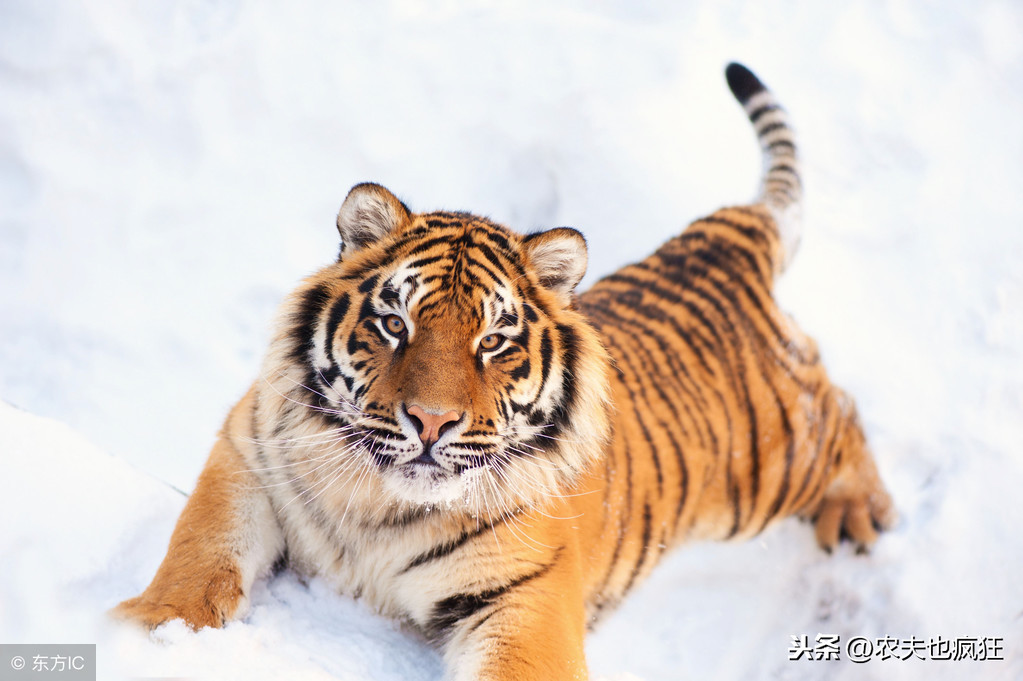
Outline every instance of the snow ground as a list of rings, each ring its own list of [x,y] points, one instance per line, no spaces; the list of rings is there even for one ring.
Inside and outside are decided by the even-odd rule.
[[[733,58],[747,63],[776,91],[797,124],[808,188],[803,249],[779,287],[784,306],[817,338],[833,377],[854,395],[903,521],[867,556],[818,553],[807,526],[785,521],[748,544],[694,545],[676,553],[588,641],[593,676],[615,679],[1023,679],[1023,546],[1018,529],[1023,478],[1023,156],[1023,6],[1009,0],[847,3],[659,2],[490,3],[389,1],[311,4],[223,1],[57,3],[8,0],[0,5],[0,399],[31,413],[0,405],[0,642],[98,642],[102,677],[438,679],[439,657],[410,634],[353,602],[285,574],[258,588],[251,616],[220,631],[190,632],[171,624],[153,639],[108,624],[101,611],[143,588],[160,560],[177,513],[227,409],[255,375],[274,307],[291,285],[337,253],[333,217],[348,187],[362,180],[381,181],[418,210],[463,207],[522,229],[569,224],[587,233],[591,252],[589,281],[645,254],[697,215],[751,196],[759,166],[751,132],[723,84],[722,67]],[[788,662],[792,634],[881,637],[1004,637],[1003,662]]]

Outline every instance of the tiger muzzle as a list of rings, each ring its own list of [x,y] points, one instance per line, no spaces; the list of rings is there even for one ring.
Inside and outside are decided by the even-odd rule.
[[[419,405],[406,406],[402,403],[402,409],[415,427],[419,437],[424,446],[424,451],[414,462],[438,465],[431,454],[432,447],[442,435],[458,424],[464,416],[464,412],[462,413],[452,410],[439,414],[429,412]]]

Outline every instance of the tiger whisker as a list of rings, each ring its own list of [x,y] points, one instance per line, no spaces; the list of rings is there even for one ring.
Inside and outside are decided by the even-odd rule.
[[[520,450],[510,445],[506,445],[504,450],[512,452],[520,456],[521,458],[530,459],[535,462],[534,464],[541,468],[555,472],[561,470],[550,461],[542,458],[532,453]]]
[[[341,410],[310,404],[303,402],[281,392],[265,375],[262,380],[283,399],[292,403],[298,406],[304,407],[312,411],[329,414],[337,416],[365,416],[360,413],[352,413]],[[304,389],[314,394],[319,395],[325,399],[329,398],[290,377],[286,376],[281,372],[278,373],[281,377],[291,381],[296,386]]]
[[[238,471],[239,473],[248,472],[260,472],[276,470],[314,462],[335,457],[343,456],[345,452],[337,452],[333,449],[336,445],[341,444],[347,439],[358,436],[362,432],[351,432],[347,434],[333,437],[323,442],[313,444],[328,445],[331,447],[318,456],[312,457],[306,457],[281,465],[262,468],[251,468]],[[319,468],[313,469],[312,473]]]
[[[343,404],[364,415],[358,407],[338,391],[323,375],[321,370],[318,367],[316,370],[319,377],[323,382]]]
[[[519,517],[517,518],[510,518],[507,524],[510,532],[526,547],[537,552],[543,552],[535,546],[540,546],[549,549],[553,548],[535,539],[529,535],[527,528],[533,527],[526,524],[524,518]],[[495,468],[494,473],[504,481],[507,486],[513,487],[511,480],[508,476],[509,472],[507,469],[503,470],[499,468]],[[526,481],[534,483],[537,481]],[[532,509],[533,505],[528,505]]]
[[[355,430],[357,426],[350,424],[311,434],[289,438],[269,439],[238,436],[237,439],[251,444],[278,449],[289,449],[298,446],[304,446],[322,444],[330,444],[335,436]]]
[[[293,398],[281,392],[271,383],[267,377],[263,376],[263,381],[269,385],[281,397],[297,405],[306,407],[311,410],[338,416],[356,417],[366,421],[383,424],[383,421],[361,410],[330,386],[331,390],[347,409],[335,409],[318,405],[309,404]],[[289,381],[295,386],[301,388],[326,400],[332,399],[319,391],[287,375],[279,370],[276,375]],[[321,379],[329,386],[322,373],[317,370]]]
[[[352,503],[356,496],[364,481],[369,476],[370,466],[362,466],[360,472],[359,476],[355,484],[355,487],[350,495],[344,511],[338,523],[338,528],[340,528],[344,523]],[[373,451],[371,447],[367,452],[371,461],[373,457]]]
[[[570,444],[579,444],[580,440],[548,435],[541,432],[524,432],[526,428],[531,430],[535,429],[540,430],[553,427],[556,424],[547,424],[536,426],[525,426],[518,424],[512,424],[509,428],[509,433],[518,437],[524,436],[531,437],[541,437],[550,440]]]
[[[303,502],[306,505],[318,498],[333,486],[334,483],[347,473],[355,469],[354,462],[356,457],[350,457],[345,465],[341,466],[333,476],[323,483],[320,490],[314,495]],[[349,498],[349,505],[354,496],[354,492]],[[361,445],[362,440],[354,446],[357,448]]]
[[[315,473],[321,469],[338,460],[345,459],[345,463],[334,473],[332,478],[319,480],[315,482],[309,487],[300,491],[280,509],[283,510],[289,506],[297,499],[307,495],[326,482],[326,486],[335,479],[337,475],[342,474],[352,467],[351,461],[356,457],[348,456],[352,451],[357,449],[361,445],[365,438],[356,443],[345,445],[344,449],[338,453],[336,457],[319,465],[315,469],[306,472],[289,480],[286,484],[290,484]]]

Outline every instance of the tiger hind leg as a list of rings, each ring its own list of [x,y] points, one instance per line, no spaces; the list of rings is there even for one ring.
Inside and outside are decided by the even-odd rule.
[[[836,426],[838,430],[834,442],[831,474],[819,502],[806,515],[814,521],[817,543],[829,554],[841,540],[847,539],[854,543],[861,552],[868,550],[878,538],[880,531],[891,528],[897,517],[891,498],[882,482],[872,455],[868,447],[852,400],[840,394],[841,416]]]

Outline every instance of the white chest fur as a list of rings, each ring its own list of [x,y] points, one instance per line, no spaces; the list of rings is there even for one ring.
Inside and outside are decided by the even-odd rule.
[[[486,581],[481,574],[473,575],[473,569],[453,570],[450,561],[429,561],[422,558],[449,542],[457,541],[458,535],[446,535],[440,528],[444,523],[420,519],[411,524],[370,525],[348,516],[344,522],[306,507],[292,509],[288,507],[279,513],[291,566],[301,573],[320,576],[341,592],[363,600],[386,616],[410,621],[424,628],[436,613],[436,605],[454,593],[477,587]],[[477,565],[482,546],[460,546],[459,564],[463,566]]]

